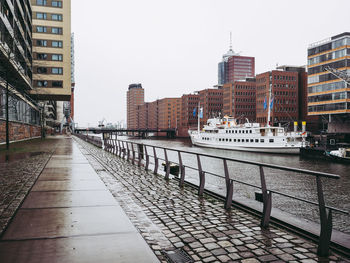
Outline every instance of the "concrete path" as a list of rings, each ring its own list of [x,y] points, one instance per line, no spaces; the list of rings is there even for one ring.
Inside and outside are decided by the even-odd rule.
[[[98,176],[72,139],[65,137],[60,143],[45,168],[4,233],[0,241],[0,262],[138,262],[158,262],[157,258],[134,226]]]

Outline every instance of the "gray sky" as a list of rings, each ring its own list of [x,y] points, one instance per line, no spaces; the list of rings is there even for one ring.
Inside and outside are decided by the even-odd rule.
[[[76,78],[75,101],[75,120],[79,126],[97,126],[99,120],[106,119],[108,123],[126,119],[126,91],[130,83],[142,83],[145,93],[145,101],[151,101],[166,97],[179,97],[184,94],[211,87],[217,83],[217,64],[229,47],[229,35],[232,30],[233,42],[233,50],[247,56],[255,56],[256,74],[274,69],[277,64],[306,65],[308,45],[340,33],[350,31],[350,0],[265,0],[121,0],[72,0],[72,30],[75,34],[75,70]]]

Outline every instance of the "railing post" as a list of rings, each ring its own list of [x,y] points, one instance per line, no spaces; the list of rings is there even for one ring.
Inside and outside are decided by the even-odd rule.
[[[127,161],[129,161],[130,155],[130,151],[129,147],[128,142],[126,142],[127,152]]]
[[[126,149],[124,143],[124,141],[122,141],[123,153],[122,159],[123,158],[124,160],[127,152],[126,151]]]
[[[155,165],[154,163],[154,174],[157,174],[158,170],[158,159],[156,153],[155,147],[153,146],[154,161]]]
[[[331,239],[332,231],[332,210],[330,209],[328,210],[328,214],[325,205],[321,179],[319,176],[316,176],[317,192],[319,205],[320,223],[320,234],[318,246],[317,253],[320,256],[325,257],[329,255],[329,248]]]
[[[199,187],[198,194],[199,196],[203,196],[205,183],[205,172],[203,172],[201,164],[200,156],[199,154],[195,154],[197,155],[197,159],[199,175]]]
[[[183,187],[184,183],[185,175],[185,169],[183,164],[181,154],[179,150],[178,153],[178,158],[179,162],[180,174],[179,186],[182,187]]]
[[[170,162],[169,162],[166,149],[164,148],[165,163],[166,167],[164,168],[166,168],[165,179],[168,180],[169,180],[170,168]]]
[[[118,142],[118,149],[119,147],[118,152],[119,150],[118,155],[120,157],[121,157],[122,151],[121,145],[119,139]]]
[[[143,149],[143,148],[142,144],[137,144],[138,152],[138,167],[142,166],[141,165],[142,157],[141,156],[141,152]]]
[[[266,184],[266,182],[264,174],[263,166],[259,165],[260,175],[261,185],[263,201],[263,212],[261,222],[261,226],[265,228],[267,228],[269,225],[270,218],[272,206],[272,193],[267,191]]]
[[[131,146],[132,156],[132,164],[134,164],[135,160],[135,154],[134,143],[131,142]]]
[[[115,147],[116,149],[115,139],[112,139],[112,154],[115,155],[115,150],[116,152]]]
[[[145,169],[147,172],[149,165],[149,156],[147,150],[147,146],[144,146],[144,149],[146,157]]]
[[[233,190],[233,180],[230,179],[227,163],[227,160],[225,159],[223,159],[224,167],[225,178],[226,184],[226,197],[225,204],[224,208],[228,210],[229,209],[231,209],[232,202]]]

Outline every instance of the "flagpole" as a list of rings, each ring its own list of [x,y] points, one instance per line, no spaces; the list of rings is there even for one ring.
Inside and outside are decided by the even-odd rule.
[[[198,134],[199,136],[200,130],[200,102],[199,100],[198,105],[197,115],[198,117],[198,125],[197,126]]]
[[[268,114],[267,123],[267,127],[270,127],[271,107],[270,108],[271,104],[271,91],[272,93],[271,89],[271,85],[270,83],[269,92],[269,98],[267,104],[268,102]]]

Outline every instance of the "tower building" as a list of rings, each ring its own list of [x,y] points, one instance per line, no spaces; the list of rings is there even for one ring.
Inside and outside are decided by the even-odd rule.
[[[137,112],[138,106],[143,104],[145,103],[144,98],[144,89],[143,89],[141,84],[130,84],[127,93],[127,128],[130,129],[137,129],[138,127],[138,121]]]

